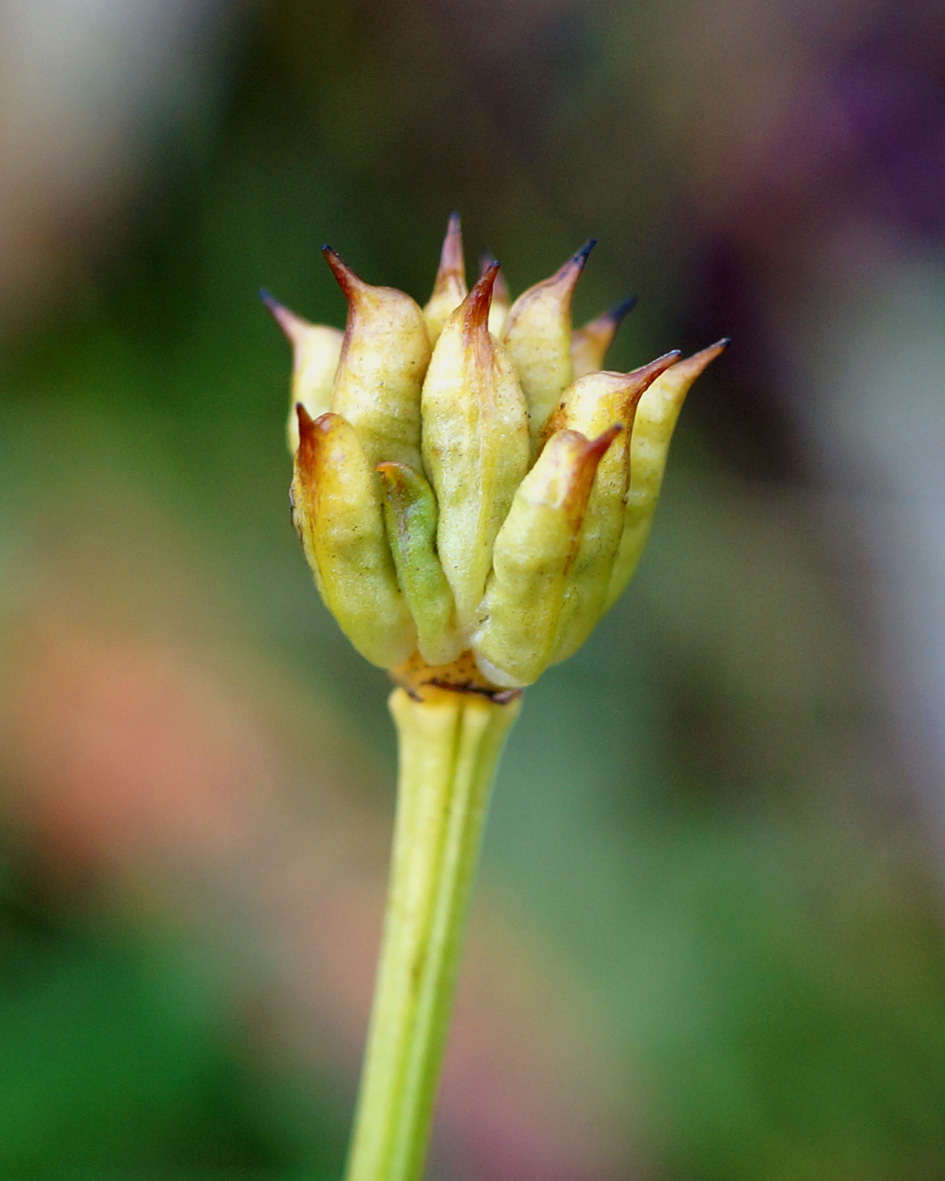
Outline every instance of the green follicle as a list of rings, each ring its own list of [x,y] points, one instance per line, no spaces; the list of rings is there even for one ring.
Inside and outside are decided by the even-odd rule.
[[[341,415],[355,428],[370,464],[391,460],[420,467],[420,412],[421,388],[432,351],[423,311],[410,296],[393,288],[371,286],[360,279],[332,248],[326,246],[322,251],[348,302],[348,313],[344,341],[332,389],[331,411]]]
[[[528,467],[529,449],[526,403],[516,374],[502,346],[489,333],[487,323],[492,287],[499,267],[492,263],[447,323],[437,342],[423,388],[423,465],[435,492],[438,507],[437,552],[454,597],[457,626],[464,632],[474,624],[491,565],[493,543]]]
[[[328,246],[323,252],[348,301],[346,332],[310,324],[267,295],[263,299],[294,348],[293,401],[301,404],[289,423],[289,445],[296,453],[293,515],[321,595],[357,648],[375,664],[400,670],[418,663],[420,682],[486,693],[520,687],[576,650],[624,587],[640,557],[653,517],[675,421],[689,386],[726,344],[726,340],[685,360],[671,353],[627,375],[599,369],[632,298],[572,331],[571,300],[593,240],[571,257],[555,274],[525,291],[511,306],[496,261],[484,258],[478,283],[467,292],[461,226],[456,214],[450,217],[432,295],[424,309],[399,290],[368,285]]]
[[[674,352],[630,373],[596,372],[577,379],[565,393],[551,420],[555,429],[569,428],[594,438],[611,423],[620,422],[625,428],[600,462],[585,516],[578,552],[572,565],[554,647],[553,662],[563,660],[581,646],[603,614],[610,579],[624,527],[625,501],[630,482],[632,439],[637,407],[646,390],[680,355]]]
[[[609,610],[632,577],[646,544],[658,500],[673,432],[686,395],[698,376],[722,353],[730,341],[724,339],[688,358],[678,361],[657,378],[646,391],[638,406],[631,446],[631,479],[627,497],[622,536],[610,580],[604,610]]]
[[[522,686],[534,682],[551,660],[560,614],[569,583],[570,568],[578,548],[581,526],[599,463],[622,428],[616,424],[592,441],[578,432],[565,430],[552,437],[516,494],[507,519],[495,541],[493,571],[488,584],[482,610],[482,624],[473,638],[473,648],[482,671],[500,686]]]
[[[437,505],[434,494],[425,478],[408,465],[389,462],[376,465],[384,493],[384,517],[398,582],[417,627],[417,646],[422,657],[430,665],[444,664],[456,659],[463,647],[453,623],[454,609],[453,597],[436,552]]]
[[[352,426],[338,414],[326,413],[314,421],[300,404],[297,408],[300,442],[296,455],[292,491],[293,517],[324,602],[352,643],[367,660],[385,669],[406,661],[416,645],[416,629],[398,585],[384,525],[377,480]]]
[[[503,340],[518,374],[528,404],[531,436],[534,446],[550,413],[573,378],[571,307],[574,290],[594,242],[592,238],[552,276],[524,292],[511,307],[503,328]]]

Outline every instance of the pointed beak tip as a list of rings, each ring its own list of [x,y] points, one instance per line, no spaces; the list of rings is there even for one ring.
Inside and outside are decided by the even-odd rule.
[[[633,310],[637,303],[637,297],[631,294],[614,306],[608,316],[615,325],[618,327],[625,317]]]
[[[590,237],[584,244],[574,255],[573,260],[578,266],[583,267],[586,262],[588,257],[598,241],[595,237]]]

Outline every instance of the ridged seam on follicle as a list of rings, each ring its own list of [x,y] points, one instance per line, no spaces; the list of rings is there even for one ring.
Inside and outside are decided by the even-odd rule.
[[[474,622],[491,564],[493,541],[506,516],[517,488],[528,471],[529,449],[526,404],[513,367],[503,348],[488,332],[487,319],[498,264],[492,262],[444,327],[433,353],[422,394],[424,466],[431,481],[438,504],[437,551],[453,594],[459,631],[466,632]]]
[[[417,628],[417,641],[420,654],[429,665],[444,665],[459,656],[463,645],[455,626],[453,597],[436,553],[437,506],[433,492],[423,475],[406,465],[391,462],[376,465],[384,491],[384,517],[398,581]]]
[[[377,478],[362,449],[355,430],[342,416],[329,412],[314,421],[300,404],[298,408],[300,443],[295,458],[293,488],[294,515],[309,562],[314,570],[324,601],[352,643],[367,660],[385,669],[403,662],[416,647],[416,629],[398,585],[384,525]]]
[[[482,607],[482,623],[474,637],[473,646],[480,668],[500,686],[522,686],[534,682],[549,662],[584,516],[600,461],[623,428],[616,423],[592,441],[577,431],[565,430],[553,435],[516,493],[511,510],[495,542],[493,566]]]
[[[631,373],[597,372],[579,378],[568,388],[550,421],[554,429],[575,429],[592,438],[614,421],[622,423],[625,429],[609,449],[599,465],[585,515],[576,557],[570,569],[567,592],[560,615],[551,661],[557,662],[573,652],[582,644],[601,616],[623,529],[626,497],[630,482],[632,441],[638,405],[650,385],[679,358],[678,352],[673,352]]]

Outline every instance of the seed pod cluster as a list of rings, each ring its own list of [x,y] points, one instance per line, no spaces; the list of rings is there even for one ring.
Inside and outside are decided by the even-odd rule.
[[[652,521],[675,421],[692,382],[727,345],[727,340],[683,360],[676,351],[627,374],[602,371],[605,355],[630,300],[573,332],[570,301],[594,241],[588,243],[551,276],[510,302],[498,264],[486,258],[477,283],[467,289],[460,222],[451,217],[432,294],[423,309],[402,291],[366,284],[327,246],[323,252],[349,304],[346,331],[310,324],[266,295],[266,304],[292,345],[294,360],[288,439],[294,457],[293,518],[321,596],[355,647],[372,663],[395,671],[408,668],[413,684],[424,679],[499,693],[532,683],[546,667],[573,654],[619,595],[639,561]]]

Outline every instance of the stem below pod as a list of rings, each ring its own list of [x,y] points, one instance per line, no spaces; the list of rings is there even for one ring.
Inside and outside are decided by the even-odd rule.
[[[504,742],[519,709],[519,699],[500,703],[485,695],[426,686],[419,701],[398,687],[389,700],[400,744],[398,795],[389,892],[380,960],[346,1181],[418,1181],[422,1174],[462,946],[468,903],[494,774]]]

